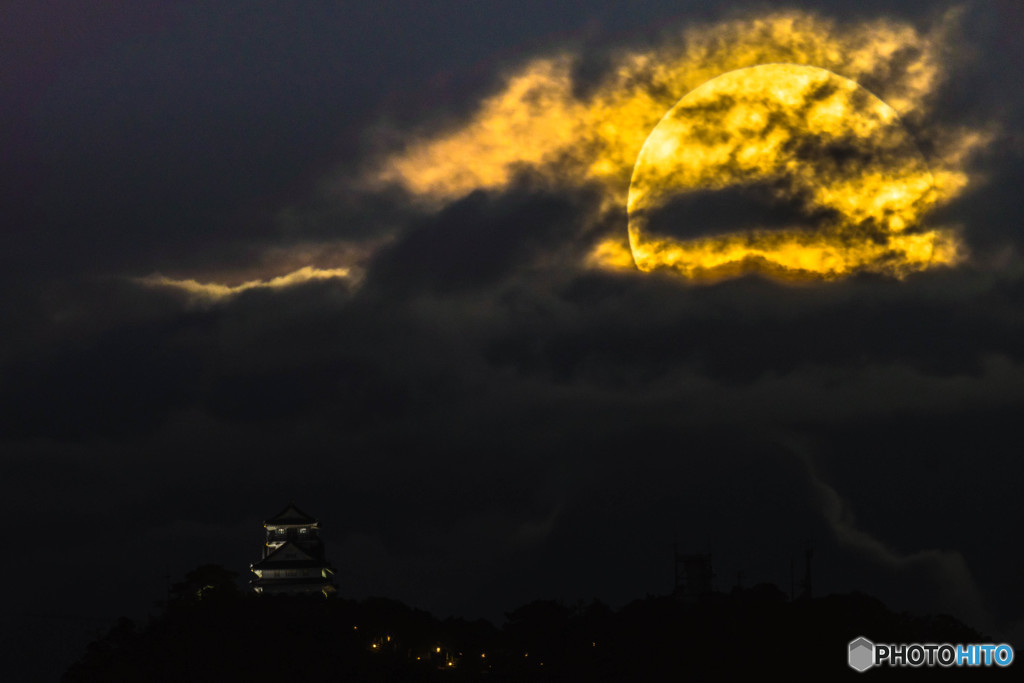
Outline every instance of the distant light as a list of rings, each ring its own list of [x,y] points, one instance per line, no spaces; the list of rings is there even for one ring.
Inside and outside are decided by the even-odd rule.
[[[436,649],[436,652],[439,653],[441,652],[441,647],[438,646]]]
[[[481,658],[486,658],[486,653],[481,653]]]
[[[373,649],[376,649],[378,647],[376,643],[373,643],[372,646]]]
[[[386,637],[387,641],[388,642],[392,641],[391,640],[390,636],[389,636]]]

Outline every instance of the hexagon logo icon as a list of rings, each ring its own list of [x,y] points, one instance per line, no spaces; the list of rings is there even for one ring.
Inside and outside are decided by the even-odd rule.
[[[849,643],[848,656],[848,662],[850,667],[860,672],[865,671],[873,666],[874,662],[874,643],[863,637],[859,637]]]

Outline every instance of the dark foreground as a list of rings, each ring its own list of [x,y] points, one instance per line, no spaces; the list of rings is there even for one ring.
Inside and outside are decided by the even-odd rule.
[[[817,680],[938,677],[943,678],[983,675],[1010,680],[1020,666],[1016,662],[1007,669],[873,669],[860,674],[847,667],[846,644],[861,635],[880,643],[978,643],[990,640],[950,617],[915,617],[891,612],[874,598],[857,594],[791,601],[776,587],[765,585],[686,603],[670,597],[648,597],[614,611],[599,602],[569,606],[554,601],[537,601],[510,612],[501,630],[486,621],[438,620],[429,614],[383,598],[363,601],[258,597],[240,593],[226,577],[194,571],[165,604],[161,615],[140,626],[124,618],[65,673],[63,681],[448,681],[645,681],[732,680],[736,675],[766,677],[777,671],[788,677],[795,673],[809,673]]]

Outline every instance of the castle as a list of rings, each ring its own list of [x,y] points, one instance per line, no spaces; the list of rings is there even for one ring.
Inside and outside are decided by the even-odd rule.
[[[298,509],[292,502],[283,511],[264,522],[266,537],[262,559],[250,566],[253,576],[251,585],[256,594],[277,595],[321,595],[328,596],[336,591],[333,581],[334,569],[326,559],[318,520]]]

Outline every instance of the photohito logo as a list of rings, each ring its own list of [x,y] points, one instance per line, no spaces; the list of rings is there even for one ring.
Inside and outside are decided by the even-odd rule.
[[[848,662],[850,667],[860,672],[865,671],[874,666],[905,667],[936,666],[949,667],[953,666],[968,667],[991,666],[1006,667],[1012,663],[1014,656],[1013,647],[1007,644],[901,644],[877,644],[863,637],[859,637],[849,643],[848,650]]]

